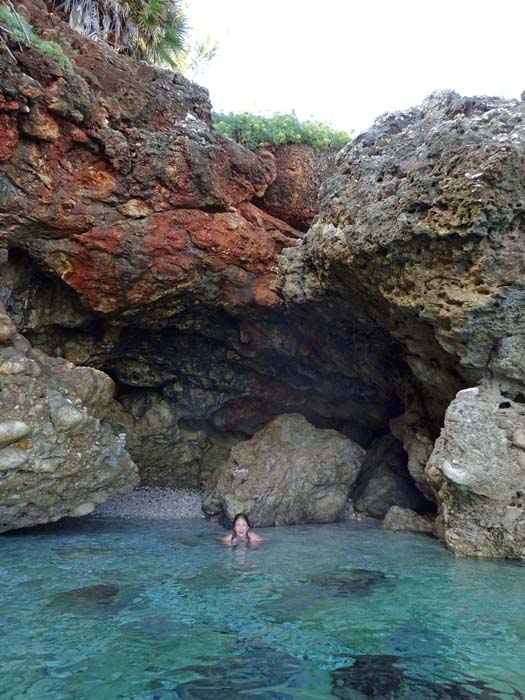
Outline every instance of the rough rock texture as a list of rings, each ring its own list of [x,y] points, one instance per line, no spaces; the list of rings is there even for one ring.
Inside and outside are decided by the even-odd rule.
[[[280,302],[272,286],[274,275],[270,270],[283,246],[293,244],[297,235],[289,227],[253,207],[235,209],[263,192],[276,175],[273,160],[261,158],[209,129],[210,107],[205,90],[172,73],[136,63],[104,46],[87,40],[60,24],[60,40],[74,63],[73,74],[48,65],[34,49],[0,54],[3,94],[11,106],[7,114],[0,169],[0,186],[2,209],[2,238],[10,246],[25,250],[41,269],[63,280],[97,312],[135,318],[141,324],[150,324],[179,312],[182,308],[212,302],[216,307],[273,306]],[[37,30],[48,31],[53,20],[36,1],[20,6]]]
[[[507,397],[519,401],[525,396],[524,355],[525,322],[524,233],[525,182],[522,175],[525,156],[525,103],[484,97],[463,98],[452,92],[432,94],[420,107],[382,117],[338,155],[338,173],[324,185],[320,214],[309,232],[293,250],[284,251],[281,262],[285,297],[289,304],[332,306],[332,317],[367,316],[370,324],[383,329],[401,348],[400,355],[407,371],[399,371],[393,382],[406,410],[390,423],[394,434],[402,439],[409,456],[408,468],[420,490],[430,497],[432,485],[424,468],[448,405],[459,389],[475,384],[491,374]],[[499,550],[501,556],[513,550],[502,544]],[[500,490],[507,492],[504,476]]]
[[[8,263],[0,271],[0,294],[18,328],[44,352],[108,372],[119,384],[119,398],[129,415],[115,415],[114,424],[139,431],[128,440],[146,483],[195,487],[233,442],[245,439],[282,411],[299,411],[318,427],[333,427],[364,444],[386,430],[389,419],[403,409],[391,382],[396,373],[396,349],[386,335],[349,320],[327,322],[326,308],[284,309],[276,265],[282,248],[296,244],[301,233],[253,205],[277,175],[272,154],[256,155],[209,130],[210,107],[206,91],[171,73],[140,64],[75,34],[34,0],[16,4],[41,34],[55,34],[73,63],[74,73],[67,73],[33,49],[16,45],[0,56],[5,130],[1,134],[0,191],[1,242],[9,248]],[[135,392],[156,393],[173,417],[161,420],[163,436],[147,436],[156,428],[131,414]],[[324,343],[318,343],[322,326]]]
[[[209,476],[218,463],[222,463],[227,457],[230,449],[238,440],[222,436],[218,433],[211,436],[203,427],[192,427],[181,422],[173,404],[165,399],[161,393],[153,391],[135,390],[120,397],[113,405],[108,421],[116,434],[124,432],[127,436],[126,447],[133,459],[140,467],[141,484],[148,486],[160,486],[178,488],[200,486]]]
[[[342,519],[350,488],[356,478],[364,456],[363,449],[334,430],[317,430],[299,414],[286,414],[276,418],[249,440],[233,447],[228,461],[216,469],[207,483],[203,509],[208,515],[218,517],[228,525],[237,512],[246,512],[254,526],[267,526],[305,523],[333,522]]]
[[[444,428],[436,443],[427,467],[427,473],[437,492],[440,505],[439,526],[448,547],[457,554],[482,557],[503,557],[525,559],[525,405],[511,400],[501,394],[497,384],[490,383],[481,387],[461,391],[447,409]]]
[[[322,182],[333,174],[335,170],[335,159],[337,151],[331,150],[323,150],[300,144],[282,144],[268,149],[275,156],[276,179],[268,188],[263,196],[256,200],[257,205],[269,213],[281,219],[300,231],[306,231],[319,211],[319,193]]]
[[[382,524],[383,528],[393,530],[403,530],[426,533],[427,534],[434,534],[434,524],[432,520],[429,516],[423,516],[409,509],[398,506],[392,506],[388,511],[385,516]]]
[[[113,383],[109,377],[94,369],[74,366],[67,361],[50,358],[32,348],[25,338],[19,335],[0,303],[0,468],[0,532],[57,520],[66,515],[74,516],[85,515],[112,496],[130,490],[138,481],[137,468],[124,448],[124,440],[115,437],[108,425],[99,419],[107,412],[113,398]]]
[[[390,435],[386,435],[376,440],[367,452],[358,478],[352,489],[350,496],[356,511],[365,513],[376,518],[383,518],[391,506],[399,506],[419,512],[428,512],[431,507],[430,503],[425,499],[417,488],[407,469],[407,455],[400,442]]]
[[[320,213],[306,236],[258,207],[278,173],[272,154],[253,154],[209,130],[210,108],[206,91],[169,72],[136,63],[75,34],[37,0],[16,3],[41,35],[55,35],[72,61],[74,72],[69,74],[34,49],[15,45],[0,54],[0,262],[0,296],[16,325],[42,352],[107,371],[118,384],[120,407],[109,410],[115,428],[130,433],[129,443],[148,483],[196,486],[235,442],[244,441],[281,413],[300,413],[318,429],[334,428],[366,449],[390,429],[406,449],[408,472],[425,497],[437,499],[446,532],[445,487],[426,466],[447,408],[458,390],[488,377],[517,411],[525,396],[524,221],[525,104],[490,98],[463,98],[452,92],[433,94],[421,107],[383,117],[339,154],[337,173],[324,183]],[[24,432],[23,418],[9,417],[0,439],[9,440]],[[521,556],[518,545],[493,544],[499,556]],[[284,207],[298,217],[293,191]],[[508,538],[518,540],[511,523]],[[479,525],[475,501],[472,518]]]
[[[487,366],[510,379],[512,373],[504,368],[520,354],[518,337],[523,333],[523,238],[521,232],[525,199],[522,167],[525,144],[525,104],[490,98],[464,98],[450,92],[433,94],[420,108],[384,116],[338,155],[339,173],[325,185],[320,216],[299,247],[285,255],[286,291],[289,300],[297,299],[299,285],[303,299],[318,295],[319,288],[337,288],[346,300],[366,297],[371,316],[402,344],[408,365],[421,386],[429,418],[440,416],[457,389],[474,378],[480,378]]]

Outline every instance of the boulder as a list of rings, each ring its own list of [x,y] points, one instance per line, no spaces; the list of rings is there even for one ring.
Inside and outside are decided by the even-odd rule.
[[[412,510],[398,506],[392,506],[386,514],[383,520],[382,525],[384,529],[395,530],[401,530],[419,532],[430,534],[434,534],[434,527],[432,518],[428,516],[422,516]]]
[[[300,414],[284,414],[273,420],[249,440],[235,445],[231,450],[229,460],[215,470],[207,483],[203,509],[207,515],[220,518],[225,524],[229,524],[237,512],[246,512],[254,526],[265,526],[331,522],[342,519],[349,491],[357,476],[364,456],[364,450],[348,438],[334,430],[321,430],[314,427]]]
[[[81,516],[93,511],[96,505],[115,495],[131,490],[138,482],[137,468],[124,448],[124,437],[116,438],[107,423],[95,417],[105,413],[113,400],[112,381],[106,374],[90,368],[77,368],[65,360],[48,357],[32,348],[24,337],[16,334],[5,336],[0,346],[0,516],[0,532],[55,521],[65,516]],[[6,327],[5,315],[0,315],[0,321]]]
[[[376,518],[383,518],[392,505],[399,506],[419,512],[429,511],[430,504],[416,487],[407,469],[407,455],[401,443],[390,434],[377,439],[367,451],[359,476],[350,494],[355,510]]]
[[[497,382],[492,381],[481,386],[460,391],[447,409],[444,427],[435,445],[427,466],[427,474],[435,489],[439,505],[438,525],[447,547],[456,554],[480,557],[504,557],[518,559],[525,559],[525,404],[514,401],[503,395]]]

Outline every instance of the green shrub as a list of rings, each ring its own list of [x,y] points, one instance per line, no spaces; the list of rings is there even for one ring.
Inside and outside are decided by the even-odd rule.
[[[346,145],[351,139],[350,135],[342,131],[338,131],[325,124],[307,121],[301,122],[294,113],[286,115],[278,114],[268,117],[246,113],[236,114],[213,113],[212,127],[221,134],[253,150],[260,147],[290,143],[303,143],[319,149],[339,149]]]
[[[0,33],[8,35],[11,41],[33,46],[55,62],[62,68],[68,71],[73,72],[72,64],[58,43],[51,41],[43,40],[35,34],[31,26],[24,17],[10,9],[6,4],[0,2]]]

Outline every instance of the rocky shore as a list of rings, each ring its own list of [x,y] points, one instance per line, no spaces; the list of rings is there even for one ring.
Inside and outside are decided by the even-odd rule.
[[[127,518],[139,518],[168,520],[182,518],[204,518],[201,508],[202,500],[202,493],[197,489],[175,489],[152,487],[139,487],[125,495],[118,496],[105,503],[98,506],[92,516]]]

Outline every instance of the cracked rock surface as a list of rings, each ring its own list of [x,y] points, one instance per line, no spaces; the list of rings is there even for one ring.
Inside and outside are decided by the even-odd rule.
[[[75,516],[85,515],[112,496],[130,490],[138,481],[137,469],[123,445],[103,419],[113,400],[113,383],[109,377],[91,368],[78,368],[65,360],[50,358],[32,348],[26,339],[18,333],[0,304],[0,325],[3,330],[0,345],[0,511],[0,532],[55,521],[66,515]]]

